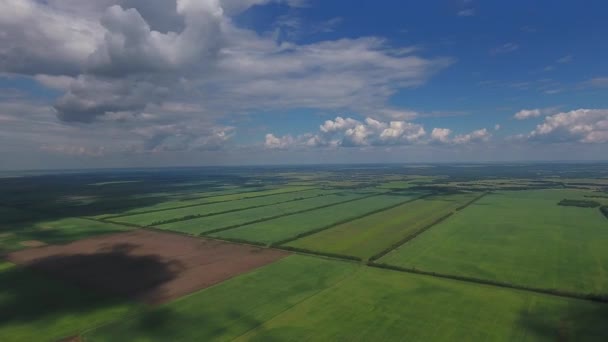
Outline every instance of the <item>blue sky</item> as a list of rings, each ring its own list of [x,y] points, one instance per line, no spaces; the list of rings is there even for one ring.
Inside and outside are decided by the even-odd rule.
[[[608,141],[608,24],[605,19],[608,6],[604,1],[452,1],[186,0],[164,1],[124,0],[77,1],[73,0],[0,0],[0,151],[4,169],[350,162],[430,162],[533,160],[605,160]]]

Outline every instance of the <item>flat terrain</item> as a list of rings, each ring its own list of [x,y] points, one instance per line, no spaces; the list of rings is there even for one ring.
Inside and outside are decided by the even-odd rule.
[[[130,230],[130,228],[120,225],[77,218],[63,218],[65,219],[44,220],[36,222],[26,222],[0,225],[0,253],[3,252],[49,244],[65,243],[93,236],[119,232]]]
[[[82,240],[68,244],[36,248],[11,253],[6,257],[9,261],[83,286],[116,295],[124,296],[150,303],[161,303],[212,285],[242,273],[275,261],[288,254],[284,252],[165,233],[138,230],[130,232],[110,235]]]
[[[299,256],[290,256],[274,263],[226,281],[220,284],[162,306],[144,315],[139,315],[125,320],[121,320],[86,334],[86,341],[228,341],[241,335],[339,282],[356,270],[358,265],[347,263],[330,261],[318,258]]]
[[[194,234],[198,234],[220,229],[245,225],[260,220],[268,219],[280,215],[285,215],[299,211],[312,209],[349,201],[365,197],[370,195],[369,193],[353,192],[340,192],[342,193],[332,194],[325,196],[277,204],[271,207],[265,207],[249,209],[245,210],[195,219],[165,224],[157,226],[158,228]]]
[[[163,306],[148,314],[118,321],[86,334],[87,341],[188,341],[192,340],[207,341],[245,340],[264,341],[375,341],[398,340],[438,341],[505,341],[509,340],[528,341],[580,340],[591,341],[602,341],[608,338],[608,308],[601,304],[480,285],[372,268],[348,263],[301,256],[291,256],[278,262]]]
[[[157,225],[173,220],[197,216],[208,216],[228,212],[232,212],[245,209],[266,206],[288,202],[327,195],[337,192],[328,190],[314,190],[299,191],[280,194],[257,197],[252,197],[244,199],[237,199],[228,201],[214,202],[177,209],[157,211],[144,214],[138,214],[114,218],[109,220],[116,222],[134,224],[142,226]]]
[[[608,203],[608,164],[525,164],[385,165],[348,165],[281,167],[231,167],[38,172],[11,173],[0,180],[0,341],[13,341],[391,341],[608,341],[608,216],[601,211]]]
[[[252,224],[212,234],[211,236],[222,238],[237,239],[267,244],[276,243],[288,239],[293,238],[300,234],[335,225],[351,219],[353,219],[412,199],[420,195],[413,193],[393,193],[364,198],[359,200],[298,214],[290,215],[276,219]]]
[[[478,278],[546,289],[558,289],[581,293],[608,294],[608,221],[597,208],[572,207],[556,205],[563,198],[580,198],[584,193],[568,190],[541,190],[533,191],[499,192],[485,197],[409,242],[379,261],[384,263],[434,272]]]
[[[295,192],[313,189],[311,186],[286,186],[279,188],[255,191],[255,190],[236,189],[224,192],[214,193],[216,192],[206,193],[201,193],[196,197],[188,199],[179,199],[167,201],[150,206],[146,206],[124,211],[117,214],[106,214],[94,216],[96,218],[110,218],[120,216],[152,211],[183,207],[186,206],[229,201],[266,196],[277,194]]]
[[[119,299],[98,294],[30,270],[20,268],[10,263],[0,261],[0,341],[13,342],[54,341],[78,334],[88,329],[116,319],[133,311],[135,305]]]
[[[480,193],[461,194],[440,196],[433,196],[416,200],[408,203],[355,220],[344,223],[318,233],[291,242],[286,245],[288,246],[309,250],[357,257],[366,260],[397,242],[415,233],[479,196]]]

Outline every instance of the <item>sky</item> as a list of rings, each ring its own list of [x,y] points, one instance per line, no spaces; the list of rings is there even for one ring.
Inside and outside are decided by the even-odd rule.
[[[270,164],[393,163],[608,160],[608,3],[604,1],[516,1],[444,0],[431,1],[273,0],[0,0],[0,170]]]

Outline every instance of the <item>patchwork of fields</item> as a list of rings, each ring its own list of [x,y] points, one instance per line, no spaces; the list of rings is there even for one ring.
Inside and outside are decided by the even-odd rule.
[[[198,340],[280,341],[284,340],[335,341],[426,340],[443,341],[463,340],[476,341],[501,340],[550,341],[575,337],[585,340],[601,340],[608,337],[605,326],[608,322],[607,309],[604,305],[583,301],[464,283],[371,268],[350,263],[300,256],[292,256],[273,264],[161,307],[150,313],[119,321],[85,334],[86,341],[181,340],[185,341]]]
[[[352,256],[366,260],[419,231],[448,215],[458,208],[465,205],[481,195],[475,193],[425,197],[384,211],[338,225],[322,232],[299,239],[287,244],[287,246],[313,251]]]
[[[608,219],[608,176],[593,178],[585,167],[578,179],[575,169],[544,169],[545,178],[538,177],[539,168],[476,166],[446,168],[440,173],[428,173],[430,166],[408,169],[398,168],[285,170],[280,172],[254,168],[222,175],[199,175],[190,169],[171,174],[68,175],[48,178],[0,179],[6,193],[0,195],[0,341],[281,341],[285,340],[332,341],[555,341],[607,341],[608,337]]]
[[[233,229],[226,230],[216,233],[210,234],[210,236],[219,238],[234,239],[265,244],[275,244],[298,237],[298,235],[329,227],[353,219],[411,200],[416,194],[409,194],[392,193],[373,196],[370,196],[346,203],[342,203],[329,207],[314,210],[303,213],[285,216],[272,220],[246,225]]]
[[[584,294],[608,294],[608,222],[597,209],[560,206],[556,205],[562,198],[575,198],[581,194],[563,189],[519,192],[499,192],[486,196],[460,213],[437,225],[424,234],[402,246],[382,259],[382,263],[453,275],[458,275],[538,288],[562,290]]]

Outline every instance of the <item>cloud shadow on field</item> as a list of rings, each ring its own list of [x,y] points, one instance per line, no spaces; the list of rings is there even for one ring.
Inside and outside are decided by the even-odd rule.
[[[534,310],[531,312],[527,310],[521,310],[518,322],[519,326],[525,331],[527,335],[532,335],[540,339],[561,341],[592,340],[604,341],[608,340],[608,305],[603,303],[593,303],[581,301],[578,303],[573,303],[568,306],[561,306],[565,312],[554,310]]]

